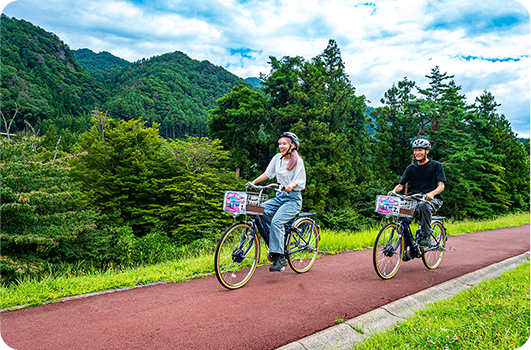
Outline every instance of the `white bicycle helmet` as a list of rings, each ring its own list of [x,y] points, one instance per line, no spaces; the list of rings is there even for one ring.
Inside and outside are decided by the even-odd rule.
[[[295,145],[297,150],[299,149],[300,143],[298,138],[294,133],[290,132],[283,132],[280,136],[279,138],[285,137],[290,138]]]
[[[418,139],[412,142],[412,148],[422,148],[428,150],[432,149],[431,148],[431,145],[429,141],[425,139]]]

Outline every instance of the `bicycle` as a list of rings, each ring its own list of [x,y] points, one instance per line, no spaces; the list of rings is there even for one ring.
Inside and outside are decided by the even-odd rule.
[[[446,251],[447,235],[446,228],[444,224],[446,217],[442,216],[432,216],[430,239],[430,244],[426,247],[419,246],[418,241],[420,238],[417,231],[416,238],[413,238],[410,225],[413,221],[416,206],[421,201],[426,201],[425,196],[419,195],[403,195],[393,194],[393,196],[378,196],[376,202],[376,212],[383,214],[389,217],[394,215],[395,219],[392,223],[386,224],[379,232],[375,241],[373,252],[373,264],[377,275],[383,279],[390,279],[396,274],[402,262],[417,258],[422,258],[424,265],[429,269],[436,269],[441,263]]]
[[[257,192],[225,192],[224,210],[233,214],[235,218],[239,215],[246,215],[244,220],[234,224],[227,229],[221,237],[215,252],[215,270],[216,276],[221,285],[230,290],[241,288],[251,279],[260,260],[261,251],[260,246],[260,236],[268,247],[269,243],[269,229],[263,217],[265,207],[261,205],[267,200],[267,196],[261,192],[273,189],[278,192],[282,191],[279,184],[271,184],[266,186],[252,186]],[[310,270],[317,257],[319,246],[319,227],[315,222],[316,213],[309,213],[301,212],[285,226],[285,241],[284,254],[291,269],[297,273],[304,273]],[[268,261],[272,261],[271,254],[267,254]],[[251,216],[248,220],[247,215]]]

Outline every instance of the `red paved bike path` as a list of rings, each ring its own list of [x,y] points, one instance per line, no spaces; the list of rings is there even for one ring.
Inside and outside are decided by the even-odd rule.
[[[429,287],[528,251],[530,247],[530,225],[481,232],[448,238],[448,246],[456,247],[456,252],[446,254],[441,266],[435,270],[426,270],[420,258],[404,263],[393,279],[385,281],[376,276],[372,264],[372,249],[321,257],[307,274],[296,274],[288,268],[282,273],[270,273],[267,266],[258,269],[249,283],[239,290],[229,291],[222,287],[214,275],[182,283],[171,283],[1,313],[1,335],[6,344],[17,350],[34,349],[239,349],[273,349],[337,324],[337,319],[349,319]]]

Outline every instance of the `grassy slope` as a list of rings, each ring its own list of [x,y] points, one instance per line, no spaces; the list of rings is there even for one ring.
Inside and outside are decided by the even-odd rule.
[[[376,334],[354,348],[359,349],[471,349],[517,349],[527,342],[529,338],[530,322],[530,274],[529,261],[514,270],[507,271],[495,279],[484,281],[472,289],[465,291],[450,299],[435,302],[428,308],[419,311],[412,317],[389,331]]]

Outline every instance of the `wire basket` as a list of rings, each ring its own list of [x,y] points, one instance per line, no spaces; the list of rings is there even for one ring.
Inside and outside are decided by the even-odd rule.
[[[265,194],[264,194],[253,192],[247,192],[247,196],[246,213],[249,215],[263,215],[264,213],[264,209],[265,209],[261,204],[265,203],[269,197]]]
[[[401,217],[407,217],[411,218],[414,217],[415,210],[418,203],[418,201],[414,200],[406,200],[402,199],[399,203],[399,212],[398,216]]]

